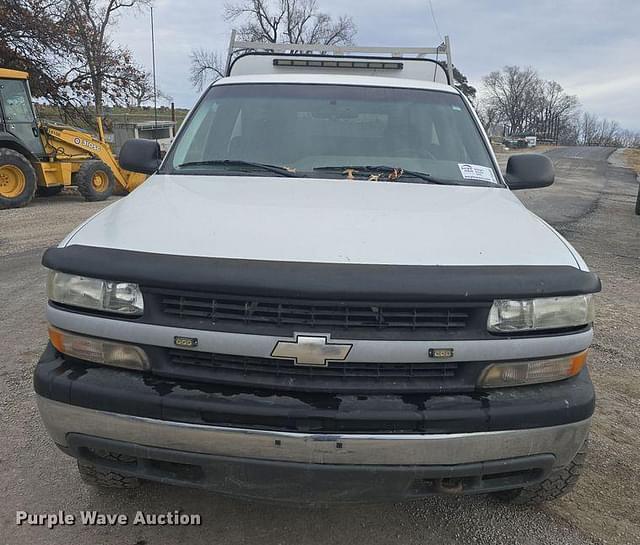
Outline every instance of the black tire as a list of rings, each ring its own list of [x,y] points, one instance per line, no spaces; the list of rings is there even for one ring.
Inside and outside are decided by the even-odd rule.
[[[115,186],[115,182],[113,173],[109,167],[101,161],[91,160],[83,163],[74,178],[75,182],[80,193],[86,200],[92,202],[105,200],[113,194]],[[99,179],[99,183],[95,182]]]
[[[37,178],[35,170],[31,163],[25,156],[18,152],[7,148],[0,148],[0,209],[15,208],[26,206],[34,197],[37,186]]]
[[[503,502],[518,505],[533,505],[554,500],[572,491],[580,476],[585,460],[587,452],[587,443],[585,442],[572,461],[565,467],[559,470],[552,472],[547,479],[535,485],[524,488],[493,493],[493,496]]]
[[[78,461],[77,464],[81,479],[87,484],[98,487],[122,489],[131,489],[139,487],[142,482],[136,477],[128,476],[111,469],[103,469],[86,462]]]
[[[43,186],[38,187],[37,192],[38,196],[46,197],[50,197],[58,195],[62,190],[64,186],[61,185],[57,186],[51,186],[47,187]]]
[[[635,209],[635,213],[636,215],[640,215],[640,186],[639,189],[636,204]]]

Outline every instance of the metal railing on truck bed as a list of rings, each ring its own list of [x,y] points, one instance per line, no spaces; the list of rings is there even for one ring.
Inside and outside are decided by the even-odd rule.
[[[349,45],[303,44],[239,41],[235,29],[231,34],[226,66],[226,75],[274,74],[282,70],[296,70],[314,73],[330,71],[337,72],[351,71],[362,75],[381,75],[442,82],[452,85],[454,80],[450,38],[445,35],[443,43],[435,47],[381,47]]]

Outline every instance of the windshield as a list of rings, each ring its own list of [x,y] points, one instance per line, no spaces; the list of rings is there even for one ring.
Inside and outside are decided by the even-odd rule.
[[[213,86],[198,105],[164,163],[162,171],[177,174],[197,174],[222,175],[237,172],[260,176],[291,175],[302,177],[355,179],[361,177],[378,181],[403,181],[419,183],[444,183],[478,185],[494,185],[498,183],[492,161],[478,129],[461,97],[456,94],[429,90],[337,85],[287,84],[234,84]]]

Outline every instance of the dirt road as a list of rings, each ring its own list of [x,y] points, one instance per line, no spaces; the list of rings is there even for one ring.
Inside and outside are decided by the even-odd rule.
[[[0,544],[58,544],[103,543],[129,545],[158,545],[168,543],[247,543],[276,544],[385,543],[526,545],[583,544],[637,545],[640,541],[640,435],[638,429],[640,415],[640,218],[632,213],[638,186],[630,170],[607,166],[606,159],[611,150],[596,148],[565,148],[550,152],[558,171],[558,182],[549,189],[525,192],[519,195],[528,207],[561,230],[603,280],[605,288],[598,300],[597,332],[590,363],[599,398],[587,471],[574,494],[544,508],[510,508],[484,498],[433,498],[410,504],[351,507],[316,510],[243,503],[202,492],[150,484],[136,491],[119,492],[99,491],[82,485],[71,460],[55,448],[40,425],[31,384],[32,369],[47,340],[43,314],[45,273],[38,263],[43,250],[60,239],[77,224],[105,205],[88,203],[73,195],[37,200],[28,208],[0,212],[0,316],[2,347],[0,354],[0,485],[4,497],[0,511]],[[87,509],[111,513],[161,513],[176,510],[202,515],[202,527],[69,526],[52,529],[15,526],[16,510],[47,514],[61,509],[74,514]]]

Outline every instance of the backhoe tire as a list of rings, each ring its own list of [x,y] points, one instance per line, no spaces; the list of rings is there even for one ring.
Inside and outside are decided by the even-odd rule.
[[[115,186],[115,181],[113,173],[109,167],[101,161],[95,160],[85,162],[81,165],[74,178],[79,192],[87,201],[100,201],[105,200],[113,194]]]
[[[58,186],[51,186],[47,187],[43,186],[39,186],[37,190],[37,195],[43,197],[51,197],[60,194],[64,186],[60,185]]]
[[[579,479],[585,460],[587,452],[587,443],[585,442],[571,462],[564,468],[554,471],[543,481],[532,486],[518,489],[496,492],[491,495],[503,502],[515,505],[534,505],[554,500],[569,493],[572,490]]]
[[[640,187],[639,187],[637,199],[635,207],[635,213],[636,215],[640,215]]]
[[[34,197],[37,186],[37,176],[34,168],[28,159],[20,153],[11,149],[5,148],[0,148],[0,209],[15,208],[26,206]]]
[[[123,489],[131,489],[139,487],[142,482],[136,477],[125,475],[111,469],[101,468],[79,460],[77,463],[81,479],[87,484],[97,487]]]

